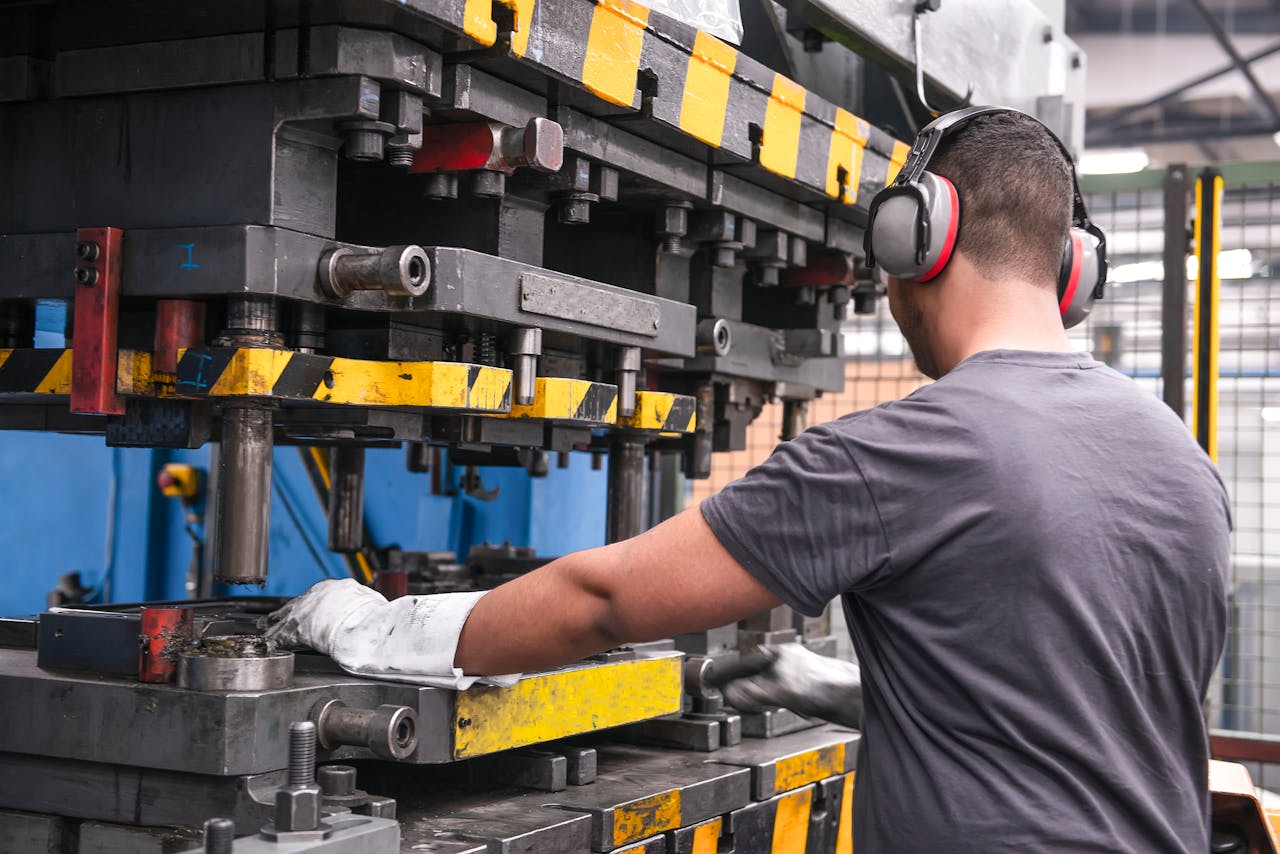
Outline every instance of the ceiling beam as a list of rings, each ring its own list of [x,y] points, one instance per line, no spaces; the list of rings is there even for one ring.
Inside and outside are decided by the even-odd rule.
[[[1132,117],[1145,111],[1177,100],[1188,91],[1236,70],[1238,66],[1233,61],[1204,74],[1180,84],[1146,101],[1121,108],[1096,119],[1092,118],[1088,121],[1086,138],[1089,143],[1093,143],[1095,137],[1122,126]],[[1244,57],[1246,62],[1250,63],[1263,59],[1280,52],[1280,41]]]
[[[1207,6],[1204,0],[1187,0],[1201,16],[1210,32],[1245,77],[1254,91],[1261,107],[1270,117],[1272,130],[1280,130],[1280,109],[1267,90],[1261,85],[1247,60],[1240,54],[1214,14]]]

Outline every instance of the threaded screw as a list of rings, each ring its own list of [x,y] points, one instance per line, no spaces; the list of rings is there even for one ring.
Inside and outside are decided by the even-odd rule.
[[[496,347],[495,336],[490,333],[481,333],[479,337],[478,360],[482,365],[492,366],[496,364]]]
[[[679,253],[682,247],[682,239],[680,235],[672,234],[664,237],[663,244],[664,252],[668,254],[675,254]]]
[[[315,783],[316,743],[316,727],[312,721],[298,721],[290,724],[289,733],[290,738],[289,745],[288,785],[309,785]]]
[[[204,823],[204,854],[232,854],[235,834],[235,826],[232,820],[225,818],[211,818]]]
[[[388,162],[392,167],[406,168],[410,167],[414,161],[415,150],[406,148],[394,148],[388,145]]]

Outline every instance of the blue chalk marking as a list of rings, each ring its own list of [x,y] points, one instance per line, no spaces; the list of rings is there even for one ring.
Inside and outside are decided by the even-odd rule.
[[[208,380],[204,374],[206,364],[212,361],[212,355],[197,352],[189,354],[199,360],[195,377],[184,383],[200,389],[207,389],[210,385]]]
[[[197,269],[201,266],[193,262],[193,252],[196,244],[194,242],[186,244],[177,244],[178,248],[186,250],[186,260],[178,266],[181,269]]]

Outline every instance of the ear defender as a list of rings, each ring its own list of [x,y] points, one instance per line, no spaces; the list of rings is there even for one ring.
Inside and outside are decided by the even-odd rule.
[[[978,115],[1001,113],[1025,114],[1007,107],[968,107],[939,117],[920,131],[906,160],[893,183],[880,191],[870,204],[864,242],[867,266],[878,266],[892,276],[926,283],[940,275],[953,255],[960,225],[961,207],[955,186],[947,179],[926,170],[941,141]],[[1069,151],[1050,130],[1072,172],[1073,194],[1072,227],[1065,240],[1057,293],[1064,327],[1071,328],[1087,318],[1096,299],[1102,298],[1107,271],[1104,234],[1088,217]]]
[[[868,230],[868,243],[875,248],[874,262],[894,276],[926,282],[935,277],[944,269],[954,250],[960,221],[960,204],[956,189],[950,180],[925,171],[918,182],[885,188],[873,201],[871,225]]]
[[[1090,312],[1096,299],[1102,298],[1106,274],[1103,239],[1100,235],[1084,228],[1072,227],[1064,243],[1063,259],[1058,278],[1058,294],[1060,311],[1065,328],[1071,328],[1085,319]]]

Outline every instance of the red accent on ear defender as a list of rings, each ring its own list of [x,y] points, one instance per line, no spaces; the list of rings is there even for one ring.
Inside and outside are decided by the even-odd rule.
[[[916,281],[926,282],[940,274],[949,260],[954,248],[958,231],[959,213],[959,204],[957,191],[952,183],[947,179],[941,176],[937,176],[947,189],[949,197],[950,215],[947,233],[938,259],[930,270]]]
[[[1065,317],[1072,304],[1079,282],[1082,267],[1083,249],[1081,237],[1073,228],[1070,234],[1072,257],[1072,262],[1067,284],[1060,302],[1060,314]]]

